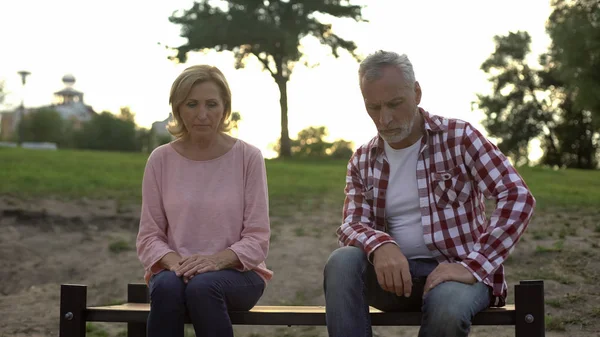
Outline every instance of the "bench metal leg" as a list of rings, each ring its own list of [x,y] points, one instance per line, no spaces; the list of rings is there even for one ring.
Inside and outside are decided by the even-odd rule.
[[[515,308],[516,314],[515,337],[545,337],[545,313],[544,290],[544,282],[535,280],[537,281],[521,281],[519,285],[515,285]]]
[[[87,287],[83,285],[67,285],[61,285],[60,300],[60,310],[59,337],[86,337],[86,324],[85,313],[87,302]]]
[[[128,284],[127,297],[127,301],[130,303],[149,303],[149,299],[148,290],[146,284]],[[127,337],[146,337],[147,326],[146,323],[133,323],[129,322],[131,323],[127,323]]]

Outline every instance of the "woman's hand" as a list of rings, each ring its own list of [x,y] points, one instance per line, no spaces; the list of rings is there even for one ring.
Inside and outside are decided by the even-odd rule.
[[[159,262],[159,265],[163,268],[168,270],[173,271],[178,267],[179,267],[179,263],[182,259],[182,257],[178,254],[174,252],[170,252],[163,256]]]
[[[196,254],[185,258],[180,261],[178,267],[174,269],[176,276],[183,277],[185,283],[195,275],[206,272],[211,271],[217,271],[221,269],[221,265],[215,255],[208,255],[210,256]]]
[[[211,255],[204,255],[196,254],[185,258],[180,261],[178,267],[174,270],[177,276],[183,277],[185,284],[196,275],[212,271],[216,271],[224,269],[237,267],[241,266],[239,259],[235,253],[229,249],[225,249],[224,251]]]

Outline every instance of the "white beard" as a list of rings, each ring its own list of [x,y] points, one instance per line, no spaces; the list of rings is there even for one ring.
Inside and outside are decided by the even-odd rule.
[[[380,135],[388,144],[392,144],[400,142],[405,139],[410,135],[414,125],[416,118],[418,114],[418,110],[416,108],[415,113],[409,123],[402,126],[398,128],[398,132],[394,133],[388,133],[386,134],[380,133]]]

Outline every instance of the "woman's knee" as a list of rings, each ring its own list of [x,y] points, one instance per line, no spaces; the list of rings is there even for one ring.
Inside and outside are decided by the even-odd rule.
[[[265,285],[264,281],[255,272],[247,272],[243,273],[232,270],[220,270],[222,271],[209,272],[197,275],[189,282],[186,288],[185,296],[188,307],[192,309],[209,308],[216,310],[226,307],[237,310],[250,310],[258,301],[263,293]]]
[[[183,302],[183,296],[185,288],[185,285],[182,279],[176,275],[173,271],[167,271],[165,270],[153,276],[152,280],[150,282],[150,297],[151,301],[156,301]]]
[[[223,296],[221,279],[218,272],[208,272],[194,276],[188,283],[185,290],[185,294],[186,300],[190,303],[196,300],[200,299],[215,298],[219,298]]]

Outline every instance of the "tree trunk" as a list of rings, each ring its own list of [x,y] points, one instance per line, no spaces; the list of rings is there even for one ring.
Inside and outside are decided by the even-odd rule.
[[[287,80],[280,75],[276,80],[280,93],[280,99],[281,121],[281,128],[280,147],[279,156],[283,158],[287,158],[291,157],[291,147],[288,128],[288,117],[287,94]]]
[[[273,55],[277,72],[273,76],[278,86],[280,93],[281,128],[279,156],[281,158],[291,158],[291,145],[288,128],[288,116],[287,93],[287,82],[289,78],[289,72],[284,72],[285,62],[284,57],[279,54]]]

